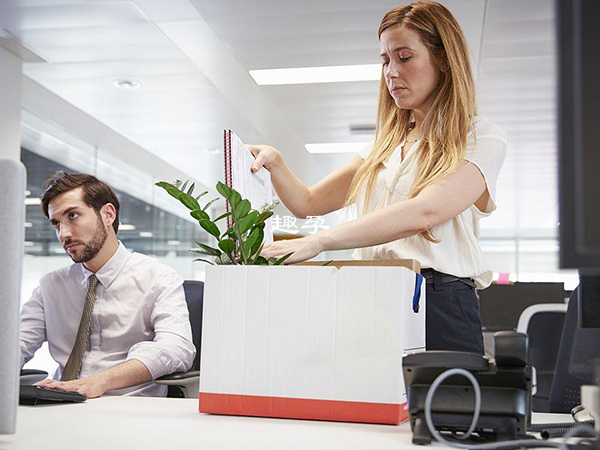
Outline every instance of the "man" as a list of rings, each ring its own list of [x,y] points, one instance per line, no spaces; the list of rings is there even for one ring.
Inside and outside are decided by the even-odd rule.
[[[190,369],[195,351],[181,277],[171,269],[149,257],[128,251],[116,237],[119,221],[119,202],[114,192],[109,186],[90,175],[58,173],[46,182],[41,198],[43,211],[56,231],[57,238],[75,264],[59,269],[44,276],[23,308],[20,339],[21,351],[21,366],[30,359],[44,341],[48,341],[50,353],[59,366],[54,379],[39,383],[45,387],[82,393],[90,399],[104,394],[166,396],[166,386],[155,385],[152,380],[163,375]]]

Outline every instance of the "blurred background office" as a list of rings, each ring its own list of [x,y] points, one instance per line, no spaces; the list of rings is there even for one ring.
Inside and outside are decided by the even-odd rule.
[[[44,180],[58,170],[92,173],[113,186],[119,193],[122,207],[119,237],[128,248],[156,257],[178,270],[185,279],[203,279],[204,267],[189,252],[194,240],[209,241],[185,209],[153,185],[158,180],[190,179],[217,197],[214,186],[223,176],[223,129],[232,129],[245,143],[269,143],[281,149],[290,167],[309,185],[350,159],[358,149],[373,138],[380,67],[377,29],[384,14],[402,2],[381,0],[0,0],[0,57],[3,65],[0,92],[3,102],[15,93],[6,79],[21,87],[20,157],[27,169],[27,205],[23,297],[24,302],[45,272],[71,263],[42,213],[38,200]],[[497,186],[498,211],[481,223],[481,244],[497,281],[505,282],[555,282],[567,293],[579,283],[576,270],[558,270],[557,95],[554,1],[548,0],[441,0],[460,21],[469,43],[478,92],[479,112],[503,127],[509,135],[508,154]],[[306,235],[305,221],[280,220],[278,236]],[[340,212],[324,217],[323,227],[346,220],[350,213]],[[325,253],[322,258],[348,259],[350,252]],[[34,364],[48,367],[52,362],[42,352]],[[219,201],[212,208],[215,215],[225,208]],[[276,212],[282,218],[290,214],[281,207]],[[19,69],[8,69],[10,59]]]

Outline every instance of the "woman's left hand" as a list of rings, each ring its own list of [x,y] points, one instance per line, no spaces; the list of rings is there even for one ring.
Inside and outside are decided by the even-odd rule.
[[[291,256],[284,261],[284,264],[292,264],[308,260],[316,256],[323,251],[322,247],[316,233],[315,235],[295,239],[283,240],[277,241],[264,247],[260,255],[267,259],[274,257],[279,258],[293,252]]]

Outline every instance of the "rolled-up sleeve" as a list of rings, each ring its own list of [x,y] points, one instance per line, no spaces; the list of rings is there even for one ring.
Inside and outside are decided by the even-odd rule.
[[[20,331],[20,368],[32,358],[34,354],[46,340],[45,315],[41,290],[39,285],[33,292],[31,297],[24,305],[22,309]]]
[[[183,280],[177,273],[169,271],[157,279],[153,287],[154,301],[151,316],[155,335],[153,340],[140,342],[132,346],[128,353],[127,360],[136,359],[144,364],[155,379],[167,374],[186,371],[192,366],[196,351],[193,342],[188,310],[183,287]]]

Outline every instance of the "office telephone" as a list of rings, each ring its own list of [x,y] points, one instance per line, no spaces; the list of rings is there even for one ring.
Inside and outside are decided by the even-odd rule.
[[[427,395],[430,388],[438,376],[450,369],[463,369],[473,375],[480,388],[480,413],[477,424],[469,435],[470,442],[483,442],[528,439],[527,432],[531,419],[532,368],[528,363],[528,340],[527,335],[510,331],[494,333],[495,359],[491,360],[481,355],[467,352],[430,351],[408,355],[403,358],[403,370],[408,401],[409,418],[415,444],[429,444],[433,437],[427,425],[426,417]],[[469,380],[463,376],[451,375],[438,386],[433,397],[429,399],[430,417],[436,429],[443,435],[458,437],[470,430],[474,413],[475,397],[475,388]]]

